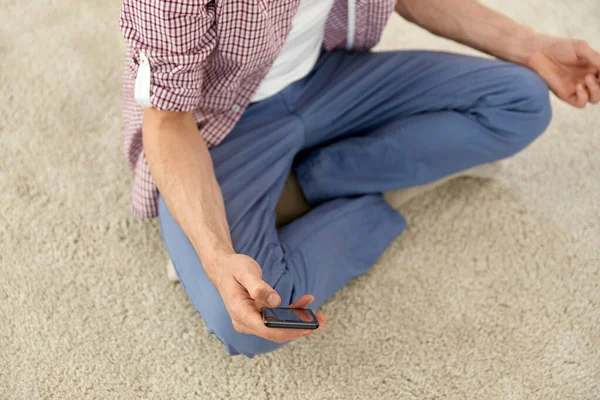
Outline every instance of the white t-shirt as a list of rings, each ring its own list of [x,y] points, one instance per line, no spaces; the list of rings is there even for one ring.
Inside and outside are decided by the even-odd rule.
[[[252,102],[260,101],[278,93],[290,84],[305,77],[314,67],[319,57],[321,51],[326,21],[335,0],[301,0],[298,10],[292,21],[292,28],[280,52],[269,71],[252,97]]]

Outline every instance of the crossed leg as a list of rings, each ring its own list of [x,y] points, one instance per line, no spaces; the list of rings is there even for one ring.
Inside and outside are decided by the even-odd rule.
[[[291,85],[279,94],[249,107],[240,121],[222,144],[211,150],[216,174],[224,196],[227,215],[235,251],[255,258],[263,269],[263,279],[279,293],[285,306],[307,293],[315,296],[314,307],[318,307],[350,280],[365,273],[406,226],[404,218],[385,202],[380,192],[426,184],[475,166],[509,157],[523,149],[544,131],[551,118],[548,90],[543,80],[527,69],[506,62],[436,52],[410,51],[404,52],[356,54],[339,52],[323,55],[315,69],[308,77]],[[159,213],[164,242],[186,292],[210,331],[223,342],[230,354],[254,355],[274,350],[282,345],[235,331],[220,296],[204,272],[201,263],[189,241],[160,198]],[[290,169],[295,171],[304,194],[314,209],[280,229],[276,229],[275,208]]]

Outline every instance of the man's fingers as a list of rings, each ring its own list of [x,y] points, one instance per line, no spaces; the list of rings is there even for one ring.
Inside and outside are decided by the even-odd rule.
[[[594,75],[587,75],[586,78],[586,87],[588,92],[589,100],[590,103],[597,104],[600,100],[600,86],[597,79]]]
[[[314,296],[308,294],[303,296],[294,302],[290,307],[294,309],[295,314],[304,322],[308,322],[312,321],[312,314],[305,310],[314,300]]]
[[[317,331],[323,330],[326,326],[326,317],[322,314],[315,314],[315,316],[319,322],[319,329],[318,327]]]
[[[577,49],[580,56],[588,61],[592,65],[596,68],[600,70],[600,54],[591,47],[587,42],[583,41],[577,41]]]
[[[252,299],[247,299],[243,301],[236,301],[227,308],[230,315],[234,329],[240,333],[251,334],[255,334],[250,322],[256,319],[262,320],[262,316],[260,311]]]
[[[588,93],[583,84],[579,83],[576,87],[576,92],[573,105],[574,105],[579,108],[584,108],[588,101],[589,97]]]
[[[314,296],[310,295],[306,295],[302,296],[289,306],[291,308],[307,308],[314,300]]]
[[[265,327],[261,313],[257,310],[244,312],[245,313],[239,316],[244,320],[240,324],[245,333],[249,333],[274,342],[281,343],[297,339],[308,335],[313,332],[309,330],[293,329],[273,328]]]
[[[235,277],[239,283],[244,287],[252,299],[262,306],[271,308],[278,307],[281,302],[281,298],[272,287],[262,280],[260,268],[258,265],[252,266],[240,268],[235,275]]]
[[[257,335],[273,342],[282,343],[298,339],[312,334],[315,330],[295,329],[269,328],[264,326],[264,325],[257,331]]]
[[[281,343],[282,342],[293,340],[310,335],[325,329],[326,325],[326,317],[322,314],[314,314],[319,323],[319,327],[315,330],[287,329],[264,328],[264,334],[262,331],[260,336],[267,338],[269,340]]]
[[[313,320],[312,314],[309,310],[302,308],[296,308],[292,309],[294,313],[301,321],[306,322],[312,322]]]
[[[265,326],[261,313],[251,301],[237,305],[237,307],[231,309],[231,316],[234,327],[238,332],[255,335],[270,341],[281,343],[294,340],[303,337],[307,336],[315,332],[315,330],[295,329],[291,329],[269,328]],[[316,317],[319,322],[319,327],[316,331],[322,330],[325,326],[326,320],[322,314],[315,314]],[[308,296],[308,300],[312,301],[312,296]],[[298,300],[307,301],[304,297]]]

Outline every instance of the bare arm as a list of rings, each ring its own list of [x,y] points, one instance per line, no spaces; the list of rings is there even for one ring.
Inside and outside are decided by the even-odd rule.
[[[475,0],[398,0],[396,6],[397,13],[407,20],[420,26],[434,34],[456,41],[505,60],[522,64],[526,64],[535,46],[536,36],[535,31],[512,20],[486,7]]]
[[[397,0],[396,11],[404,18],[439,36],[445,37],[505,60],[523,65],[535,71],[545,80],[552,91],[562,100],[576,107],[583,108],[589,103],[594,104],[600,102],[600,54],[585,41],[550,36],[537,33],[532,29],[516,22],[486,7],[475,0]]]
[[[120,18],[121,29],[129,48],[129,66],[140,65],[138,72],[128,67],[127,72],[140,85],[135,94],[137,102],[143,105],[143,151],[154,181],[173,216],[192,244],[206,274],[218,291],[231,318],[234,328],[242,333],[253,334],[269,340],[284,342],[309,334],[305,331],[265,328],[259,309],[266,306],[277,307],[282,299],[270,285],[263,280],[261,266],[249,256],[235,253],[226,216],[224,200],[217,180],[208,148],[194,121],[193,113],[202,99],[204,78],[202,65],[218,45],[217,23],[212,0],[123,0]],[[298,299],[291,307],[305,308],[313,298],[307,295]]]
[[[262,280],[262,270],[256,261],[244,254],[235,254],[227,221],[223,197],[217,181],[209,151],[195,123],[192,113],[161,111],[151,108],[145,108],[143,116],[143,142],[144,152],[153,178],[170,211],[194,247],[208,276],[219,292],[231,317],[235,329],[243,333],[252,334],[277,342],[284,342],[308,335],[311,331],[271,329],[264,326],[259,309],[266,306],[277,307],[282,300],[272,287]],[[306,295],[297,300],[291,307],[303,308],[309,305],[314,297]],[[325,321],[323,315],[317,315],[323,328]]]
[[[143,138],[144,152],[154,180],[170,211],[190,240],[210,276],[215,263],[220,257],[230,255],[234,253],[225,212],[222,194],[216,179],[211,158],[207,146],[198,131],[192,113],[169,112],[146,108],[143,117]]]

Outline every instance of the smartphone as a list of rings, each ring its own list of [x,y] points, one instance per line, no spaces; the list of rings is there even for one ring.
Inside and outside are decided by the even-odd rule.
[[[312,310],[308,309],[278,308],[264,308],[262,314],[265,326],[273,328],[313,329],[312,330],[319,328],[319,323]]]

